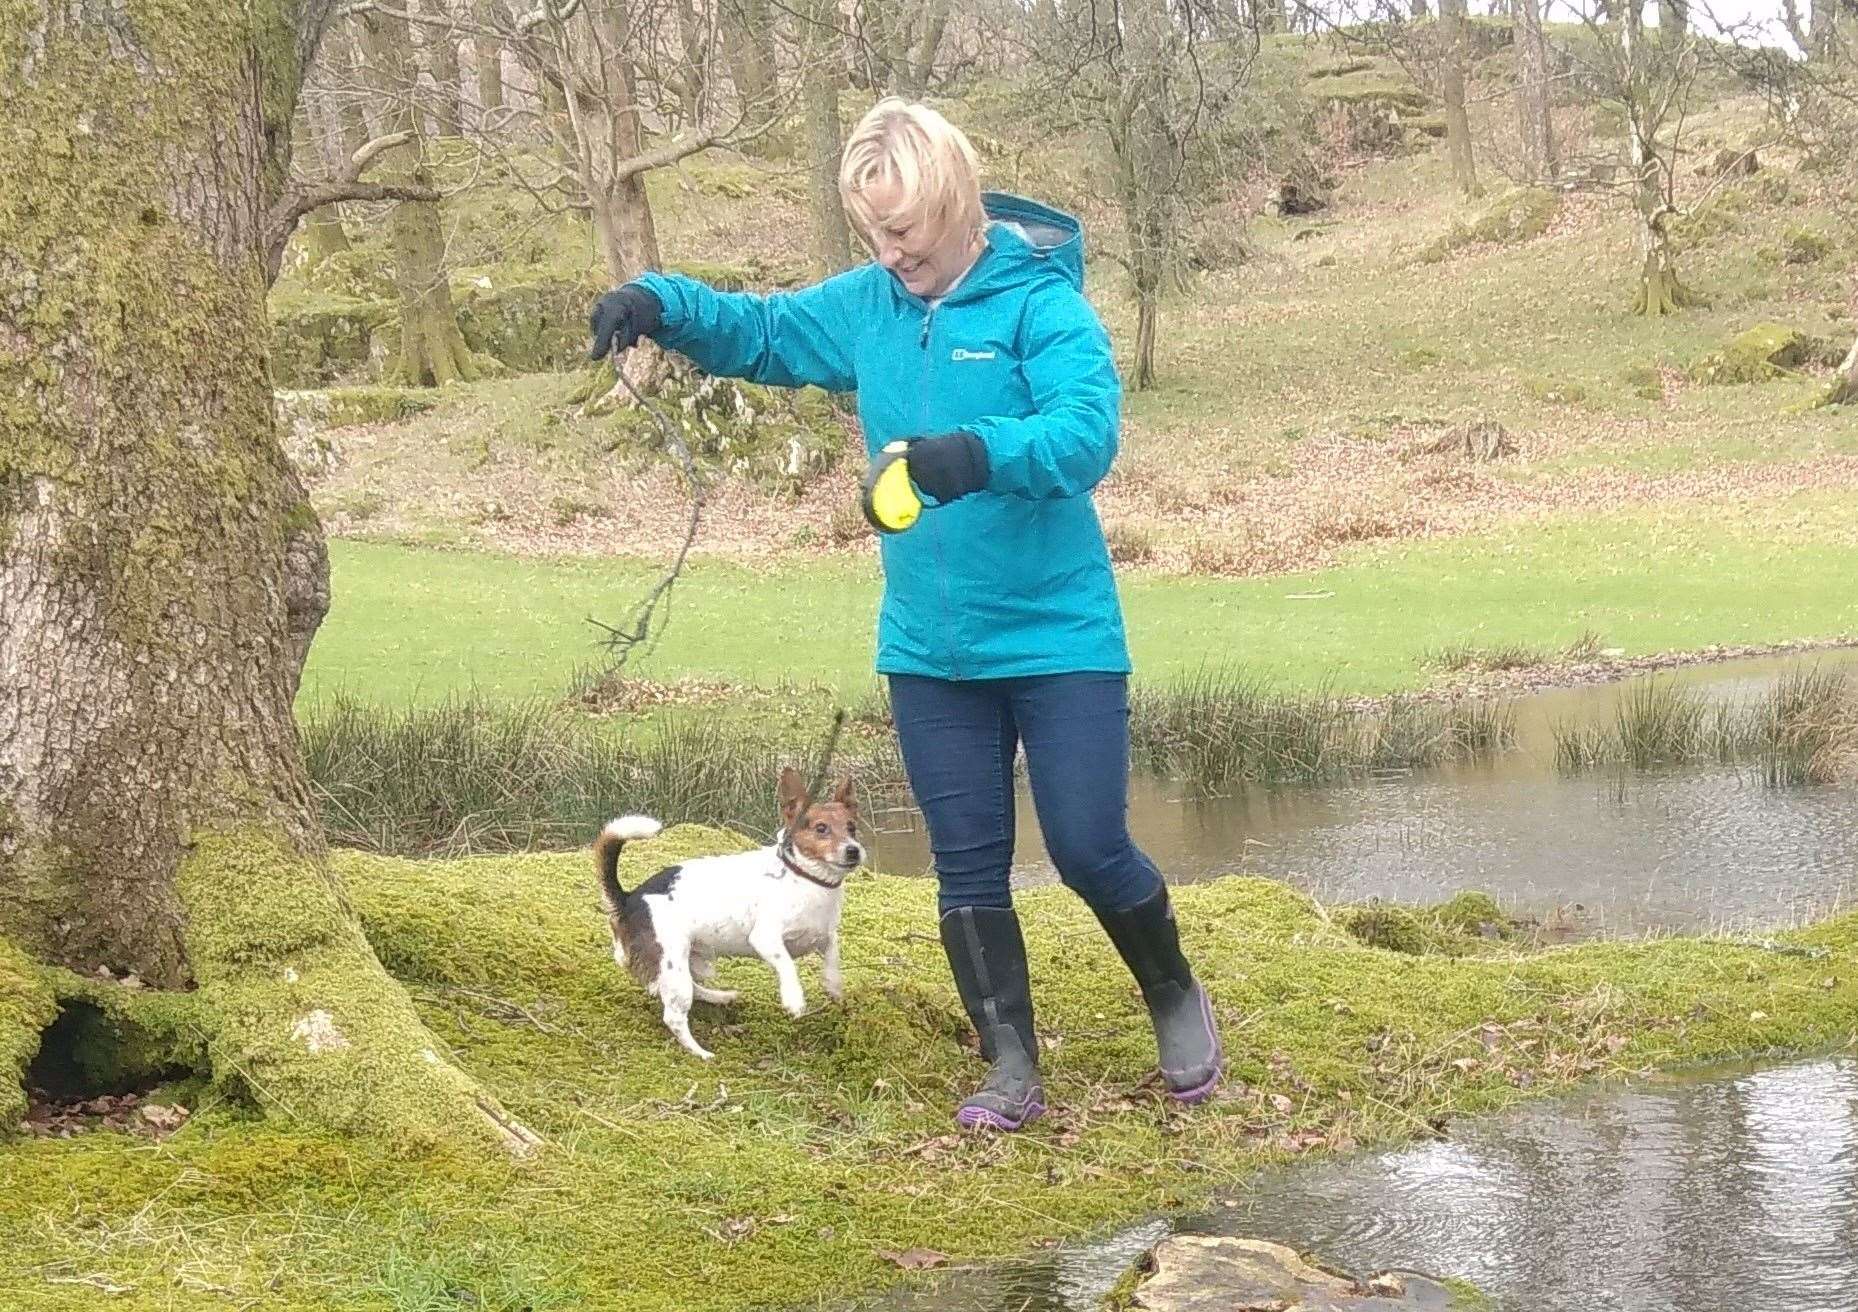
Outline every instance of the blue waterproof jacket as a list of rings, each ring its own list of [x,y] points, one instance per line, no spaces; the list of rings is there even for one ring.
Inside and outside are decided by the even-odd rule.
[[[1077,672],[1128,672],[1129,659],[1110,559],[1091,496],[1117,451],[1121,389],[1106,331],[1083,295],[1082,228],[1072,216],[1021,198],[988,193],[987,249],[957,287],[933,307],[874,263],[789,294],[720,293],[690,278],[651,273],[638,280],[663,303],[663,324],[654,337],[714,374],[779,385],[854,392],[869,454],[893,439],[967,431],[985,443],[991,473],[985,490],[925,512],[912,530],[881,538],[885,588],[878,626],[878,671],[966,681]]]

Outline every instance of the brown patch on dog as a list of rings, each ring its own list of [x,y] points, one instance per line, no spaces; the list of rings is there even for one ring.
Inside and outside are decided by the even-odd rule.
[[[863,844],[858,835],[859,808],[853,782],[849,776],[843,778],[830,800],[814,802],[800,815],[800,808],[806,803],[804,782],[796,770],[788,766],[782,770],[777,793],[782,823],[796,852],[813,861],[840,867],[856,865],[863,855]]]

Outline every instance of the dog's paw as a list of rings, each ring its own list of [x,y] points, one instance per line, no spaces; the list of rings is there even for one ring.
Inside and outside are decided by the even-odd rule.
[[[806,1012],[807,1008],[804,997],[797,996],[792,998],[783,998],[782,1005],[789,1015],[796,1018],[803,1016]]]

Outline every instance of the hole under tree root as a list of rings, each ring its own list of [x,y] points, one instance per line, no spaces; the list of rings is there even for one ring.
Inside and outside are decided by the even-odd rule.
[[[147,1096],[161,1085],[200,1073],[191,1066],[175,1060],[172,1050],[119,1022],[97,1006],[81,1000],[65,1000],[53,1022],[41,1032],[39,1048],[24,1077],[29,1100],[22,1130],[37,1137],[62,1137],[93,1130],[113,1130],[159,1136],[173,1131],[188,1119],[189,1109],[172,1101]]]

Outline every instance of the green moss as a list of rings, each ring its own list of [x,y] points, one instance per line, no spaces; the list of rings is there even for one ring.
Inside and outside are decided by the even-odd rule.
[[[428,410],[435,404],[431,390],[375,386],[296,390],[279,390],[276,395],[280,423],[309,431],[359,425],[397,422]]]
[[[1529,377],[1522,381],[1523,390],[1532,397],[1551,404],[1564,405],[1580,405],[1588,399],[1588,392],[1584,385],[1563,380]]]
[[[1812,342],[1797,329],[1774,323],[1762,323],[1740,333],[1720,350],[1701,357],[1690,366],[1689,375],[1695,382],[1723,385],[1740,385],[1764,382],[1779,377],[1803,363],[1812,349]]]
[[[274,295],[270,303],[270,354],[274,383],[282,388],[308,388],[324,386],[345,377],[360,377],[370,369],[375,334],[397,323],[397,310],[392,302],[321,294]]]
[[[1490,894],[1467,889],[1430,909],[1430,915],[1440,926],[1473,936],[1508,938],[1514,931],[1515,923]]]
[[[1505,192],[1492,199],[1473,216],[1466,231],[1472,241],[1503,244],[1514,244],[1540,235],[1546,231],[1559,209],[1559,194],[1546,188],[1520,187]]]
[[[56,1001],[47,980],[17,948],[0,938],[0,1139],[11,1133],[26,1109],[22,1082],[26,1069],[38,1051],[41,1032],[56,1015]]]
[[[57,1044],[59,1051],[54,1056],[65,1080],[80,1089],[109,1091],[139,1086],[161,1077],[206,1071],[205,1033],[211,1022],[196,993],[147,990],[54,968],[45,972],[61,1011],[47,1037],[47,1045]]]
[[[1311,97],[1320,105],[1326,104],[1388,110],[1398,113],[1420,113],[1428,108],[1432,101],[1417,86],[1379,74],[1351,74],[1338,77],[1310,90]]]
[[[1806,227],[1793,227],[1783,234],[1779,254],[1780,262],[1789,265],[1800,265],[1818,263],[1834,250],[1834,241],[1822,233]]]
[[[1488,893],[1464,891],[1433,907],[1410,908],[1376,902],[1361,906],[1339,908],[1333,915],[1335,923],[1368,946],[1399,953],[1460,955],[1489,949],[1493,944],[1512,937],[1517,924]]]
[[[826,1004],[811,957],[800,967],[815,1009],[796,1021],[779,1009],[771,974],[756,961],[725,964],[720,982],[743,992],[733,1008],[698,1007],[692,1026],[719,1054],[712,1064],[692,1060],[665,1035],[656,1004],[613,965],[586,853],[420,863],[339,852],[331,860],[375,946],[420,1007],[407,1024],[437,1033],[479,1084],[548,1136],[550,1147],[524,1163],[438,1152],[416,1160],[275,1113],[262,1122],[206,1109],[158,1150],[107,1135],[0,1150],[0,1287],[26,1289],[60,1312],[96,1292],[46,1284],[43,1272],[73,1267],[137,1289],[123,1307],[162,1306],[174,1271],[289,1312],[411,1302],[418,1291],[463,1290],[485,1307],[584,1306],[629,1312],[813,1305],[901,1279],[877,1251],[922,1246],[965,1260],[1008,1255],[1159,1209],[1190,1206],[1275,1156],[1271,1140],[1304,1128],[1384,1146],[1434,1117],[1485,1111],[1571,1081],[1651,1064],[1813,1048],[1849,1039],[1858,1005],[1858,915],[1786,937],[1829,950],[1826,959],[1700,939],[1599,943],[1534,954],[1478,936],[1479,954],[1404,954],[1368,949],[1300,893],[1268,881],[1235,877],[1176,890],[1183,936],[1228,1031],[1234,1077],[1248,1092],[1180,1115],[1134,1087],[1155,1060],[1139,995],[1086,907],[1059,887],[1020,894],[1057,1118],[1021,1137],[949,1137],[948,1109],[979,1071],[935,935],[932,881],[861,875],[849,886],[845,917],[846,1001]],[[385,995],[395,990],[325,914],[338,897],[314,865],[245,839],[208,841],[189,880],[189,905],[211,920],[202,1005],[223,1009],[294,961],[320,962],[294,986],[294,1006],[348,997],[356,985],[319,979],[351,971]],[[744,845],[719,831],[676,829],[625,851],[625,882],[693,854]],[[245,1049],[215,1048],[216,1067],[236,1061],[283,1100],[298,1083],[257,1023]],[[1477,894],[1412,916],[1460,927],[1499,911]],[[397,1117],[381,1113],[359,1126],[394,1137]],[[117,1242],[132,1221],[141,1243]]]
[[[1470,1282],[1459,1278],[1448,1278],[1439,1282],[1450,1292],[1449,1312],[1497,1312],[1498,1305],[1494,1299]]]
[[[263,833],[198,834],[176,880],[188,917],[188,944],[201,1009],[209,1015],[208,1057],[216,1081],[267,1112],[306,1127],[376,1136],[403,1150],[422,1152],[450,1144],[494,1143],[489,1124],[478,1110],[483,1092],[450,1062],[450,1055],[419,1019],[403,990],[388,978],[352,916],[335,875],[320,861],[295,855]]]
[[[502,266],[477,270],[463,270],[455,280],[454,294],[460,329],[471,348],[520,373],[566,369],[584,362],[587,343],[586,313],[598,290],[593,281],[582,278],[552,278],[540,271]]]
[[[1508,245],[1530,240],[1546,231],[1559,209],[1559,195],[1545,188],[1518,187],[1494,197],[1464,220],[1454,221],[1450,228],[1421,247],[1415,258],[1419,263],[1439,263],[1453,252],[1474,245]]]

